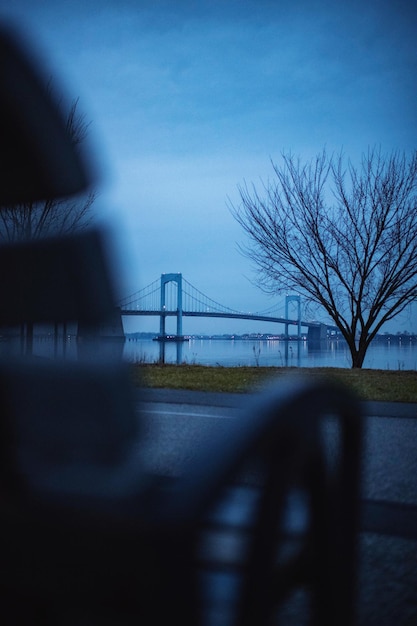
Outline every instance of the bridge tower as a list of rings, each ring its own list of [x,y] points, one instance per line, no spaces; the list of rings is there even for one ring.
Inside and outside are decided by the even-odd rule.
[[[299,340],[301,337],[301,299],[299,295],[286,295],[285,302],[285,317],[287,321],[289,319],[289,301],[293,301],[297,302],[297,323],[298,329],[297,335]],[[289,323],[287,322],[285,324],[285,337],[287,338],[289,337],[288,330]]]
[[[161,312],[160,319],[160,336],[162,340],[166,335],[165,329],[166,307],[166,288],[169,283],[173,282],[177,284],[177,307],[176,311],[177,323],[177,335],[178,339],[182,337],[182,273],[169,273],[161,275],[161,295],[160,308]]]

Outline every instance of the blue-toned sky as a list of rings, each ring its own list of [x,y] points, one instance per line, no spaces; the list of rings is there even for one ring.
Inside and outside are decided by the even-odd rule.
[[[257,182],[271,175],[270,158],[278,162],[284,150],[309,160],[325,146],[330,151],[341,149],[354,160],[370,146],[410,151],[416,148],[417,114],[417,4],[406,0],[343,1],[192,0],[0,0],[1,16],[14,19],[39,47],[52,75],[57,74],[91,120],[90,135],[102,174],[96,210],[111,224],[120,261],[120,285],[123,292],[134,291],[158,278],[162,272],[182,272],[185,278],[208,295],[234,309],[256,311],[274,303],[251,282],[255,276],[249,261],[238,252],[236,245],[244,236],[227,208],[227,201],[238,202],[237,185],[245,180]],[[253,323],[187,320],[183,331],[238,332],[259,330]],[[416,317],[408,313],[389,327],[417,331]],[[157,330],[157,320],[138,319],[134,325],[137,330]]]

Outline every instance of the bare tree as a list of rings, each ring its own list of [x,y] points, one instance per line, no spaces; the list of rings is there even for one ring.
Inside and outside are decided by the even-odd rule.
[[[329,157],[324,151],[307,165],[290,155],[283,155],[283,167],[273,164],[274,179],[262,185],[259,193],[254,186],[242,185],[239,189],[241,203],[231,206],[232,213],[248,236],[248,243],[240,249],[255,263],[262,289],[271,293],[293,290],[305,297],[307,301],[323,307],[340,330],[349,347],[354,368],[362,367],[368,347],[383,325],[404,310],[417,296],[417,150],[409,156],[395,152],[387,156],[374,149],[363,155],[360,165],[356,167],[342,155]]]
[[[70,233],[88,226],[91,220],[91,208],[95,198],[95,191],[90,191],[86,196],[71,198],[53,198],[38,202],[28,201],[17,204],[0,207],[0,242],[12,242],[20,240],[35,239],[50,235],[61,235]],[[78,99],[74,99],[71,104],[65,118],[67,131],[74,147],[78,149],[86,138],[89,124],[85,122],[85,117],[78,111]],[[62,107],[60,100],[58,105]]]

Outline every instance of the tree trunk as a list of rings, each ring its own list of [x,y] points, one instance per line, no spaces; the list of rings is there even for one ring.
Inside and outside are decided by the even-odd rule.
[[[360,344],[358,348],[354,345],[349,345],[352,361],[352,368],[362,368],[366,353],[367,348],[368,347]]]

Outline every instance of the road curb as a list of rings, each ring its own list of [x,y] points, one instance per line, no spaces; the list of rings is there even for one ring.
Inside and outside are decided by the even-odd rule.
[[[245,405],[245,398],[254,394],[225,393],[198,391],[179,389],[140,388],[135,391],[136,399],[151,402],[155,402],[181,404],[206,405],[223,407],[238,408]],[[380,417],[410,419],[417,419],[417,404],[413,403],[389,402],[383,402],[369,401],[363,403],[363,411],[365,416],[372,417]]]

